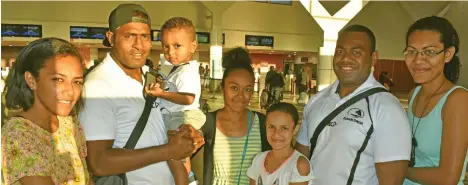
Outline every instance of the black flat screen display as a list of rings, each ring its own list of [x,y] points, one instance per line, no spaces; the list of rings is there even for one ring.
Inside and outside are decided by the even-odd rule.
[[[32,25],[26,24],[28,25],[22,24],[2,24],[1,27],[2,33],[1,31],[1,36],[4,37],[34,37],[41,38],[42,36],[42,25]]]

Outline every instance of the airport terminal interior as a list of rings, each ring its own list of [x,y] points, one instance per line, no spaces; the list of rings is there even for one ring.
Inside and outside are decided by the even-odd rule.
[[[300,117],[307,101],[318,92],[332,84],[336,79],[332,63],[333,55],[339,31],[348,25],[359,24],[366,26],[372,30],[376,37],[376,49],[379,53],[378,61],[372,68],[373,76],[380,81],[383,74],[391,83],[384,83],[388,90],[398,98],[406,110],[408,106],[408,94],[416,85],[404,61],[405,35],[410,25],[421,18],[433,15],[447,18],[457,30],[460,37],[460,50],[459,55],[461,63],[459,85],[468,87],[468,6],[468,1],[374,1],[352,0],[348,1],[306,0],[283,1],[273,0],[251,1],[143,1],[137,2],[146,8],[151,18],[151,30],[152,48],[148,58],[154,66],[166,65],[160,39],[160,28],[166,19],[176,16],[185,17],[193,21],[196,31],[199,45],[193,57],[201,64],[201,75],[202,97],[209,111],[214,111],[224,106],[219,84],[223,73],[221,58],[226,51],[239,46],[248,49],[255,73],[255,92],[248,107],[257,111],[265,112],[261,105],[261,96],[265,86],[265,77],[271,66],[284,76],[285,82],[282,101],[292,103],[298,108]],[[87,68],[99,64],[111,49],[101,44],[108,29],[108,14],[122,2],[106,1],[49,1],[45,2],[35,1],[1,1],[1,60],[2,92],[4,87],[4,80],[15,63],[15,59],[20,50],[36,39],[48,37],[58,37],[69,41],[77,46],[85,60]],[[301,96],[294,80],[304,71],[308,78],[306,96]],[[15,111],[2,109],[3,115],[9,116],[14,115]]]
[[[290,1],[261,1],[238,1],[234,2],[224,1],[160,1],[154,2],[144,1],[139,3],[146,7],[152,19],[152,47],[149,58],[156,66],[164,63],[160,38],[160,27],[165,19],[176,16],[186,17],[192,20],[196,28],[199,45],[194,57],[203,67],[208,74],[201,75],[204,80],[203,96],[207,101],[212,111],[222,106],[222,97],[219,90],[219,80],[222,75],[221,58],[223,53],[232,48],[239,46],[248,48],[256,74],[255,96],[251,100],[251,107],[260,110],[260,96],[263,89],[266,74],[271,65],[285,76],[284,101],[290,101],[302,108],[304,103],[299,102],[299,94],[293,80],[303,68],[309,77],[309,97],[331,84],[336,78],[331,64],[338,31],[347,25],[361,24],[370,28],[376,36],[379,59],[372,72],[377,80],[383,73],[393,81],[390,91],[399,98],[403,106],[407,107],[408,92],[416,86],[404,62],[405,33],[410,24],[419,18],[435,15],[447,18],[459,32],[461,43],[459,55],[462,63],[459,84],[468,87],[468,70],[467,65],[468,23],[462,18],[468,16],[468,3],[461,1],[430,1],[426,2],[402,1],[324,1],[312,0]],[[30,42],[38,38],[55,37],[66,39],[77,45],[86,60],[86,66],[90,67],[102,60],[110,49],[101,44],[108,27],[107,23],[108,13],[120,2],[25,2],[3,1],[1,14],[2,32],[1,50],[2,68],[2,82],[19,51]]]

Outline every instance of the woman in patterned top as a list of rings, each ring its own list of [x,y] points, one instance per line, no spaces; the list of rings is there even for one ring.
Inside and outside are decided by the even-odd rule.
[[[11,109],[24,109],[18,117],[12,117],[2,128],[2,166],[3,184],[10,185],[20,184],[24,185],[35,184],[47,185],[58,184],[67,184],[86,185],[91,183],[87,169],[85,158],[87,154],[84,135],[80,125],[70,115],[75,104],[79,101],[82,89],[83,77],[82,57],[76,47],[64,40],[56,38],[44,38],[32,42],[21,50],[16,60],[15,66],[9,74],[6,83],[6,106]]]

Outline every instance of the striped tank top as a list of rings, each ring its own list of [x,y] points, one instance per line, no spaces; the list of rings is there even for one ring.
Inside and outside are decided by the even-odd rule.
[[[226,136],[221,132],[217,128],[216,130],[215,143],[213,152],[214,162],[214,168],[213,185],[237,185],[237,182],[239,174],[239,170],[242,170],[240,181],[239,185],[249,185],[250,180],[246,173],[247,169],[251,166],[253,158],[259,153],[261,152],[261,137],[259,125],[259,120],[258,116],[254,113],[255,116],[252,127],[249,134],[247,149],[245,158],[243,162],[242,169],[240,169],[241,167],[242,156],[247,135],[240,137],[232,137]]]

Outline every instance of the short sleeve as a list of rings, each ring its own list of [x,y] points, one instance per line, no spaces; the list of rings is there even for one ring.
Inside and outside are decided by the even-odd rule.
[[[178,93],[179,92],[188,93],[192,94],[199,95],[201,91],[200,78],[197,72],[190,69],[189,70],[183,71],[179,75],[176,81],[176,85]]]
[[[382,95],[378,101],[374,101],[375,103],[369,107],[373,110],[372,115],[376,115],[373,122],[374,124],[374,131],[372,139],[372,143],[374,155],[374,163],[387,162],[401,160],[409,160],[411,152],[411,130],[408,118],[404,110],[398,100],[391,95]]]
[[[263,156],[264,152],[258,154],[253,158],[252,163],[252,164],[247,170],[247,176],[252,179],[258,179],[256,178],[260,175],[260,171],[263,169],[261,165],[262,161],[261,156]]]
[[[310,182],[307,184],[312,185],[315,179],[315,178],[312,167],[309,162],[310,171],[308,175],[306,176],[302,176],[298,171],[298,169],[297,164],[300,157],[303,157],[308,161],[306,157],[302,155],[301,154],[298,158],[297,157],[295,162],[294,160],[294,165],[293,169],[291,173],[291,177],[290,182],[293,183],[306,182],[306,181]]]
[[[83,91],[83,95],[84,106],[81,111],[79,115],[79,121],[82,126],[87,140],[111,140],[115,139],[116,122],[114,113],[113,112],[111,97],[109,92],[111,88],[107,82],[98,80],[94,80],[86,82]]]
[[[296,141],[302,145],[306,146],[310,146],[310,142],[309,138],[310,138],[308,134],[309,131],[308,118],[309,106],[307,106],[304,108],[303,115],[303,119],[297,136]],[[310,104],[310,101],[309,102]]]
[[[2,131],[2,165],[3,179],[5,184],[12,184],[27,176],[52,176],[52,171],[54,162],[52,158],[54,155],[50,139],[50,135],[47,135],[38,128],[33,128],[29,125],[19,122],[12,123],[14,124],[5,125]]]

